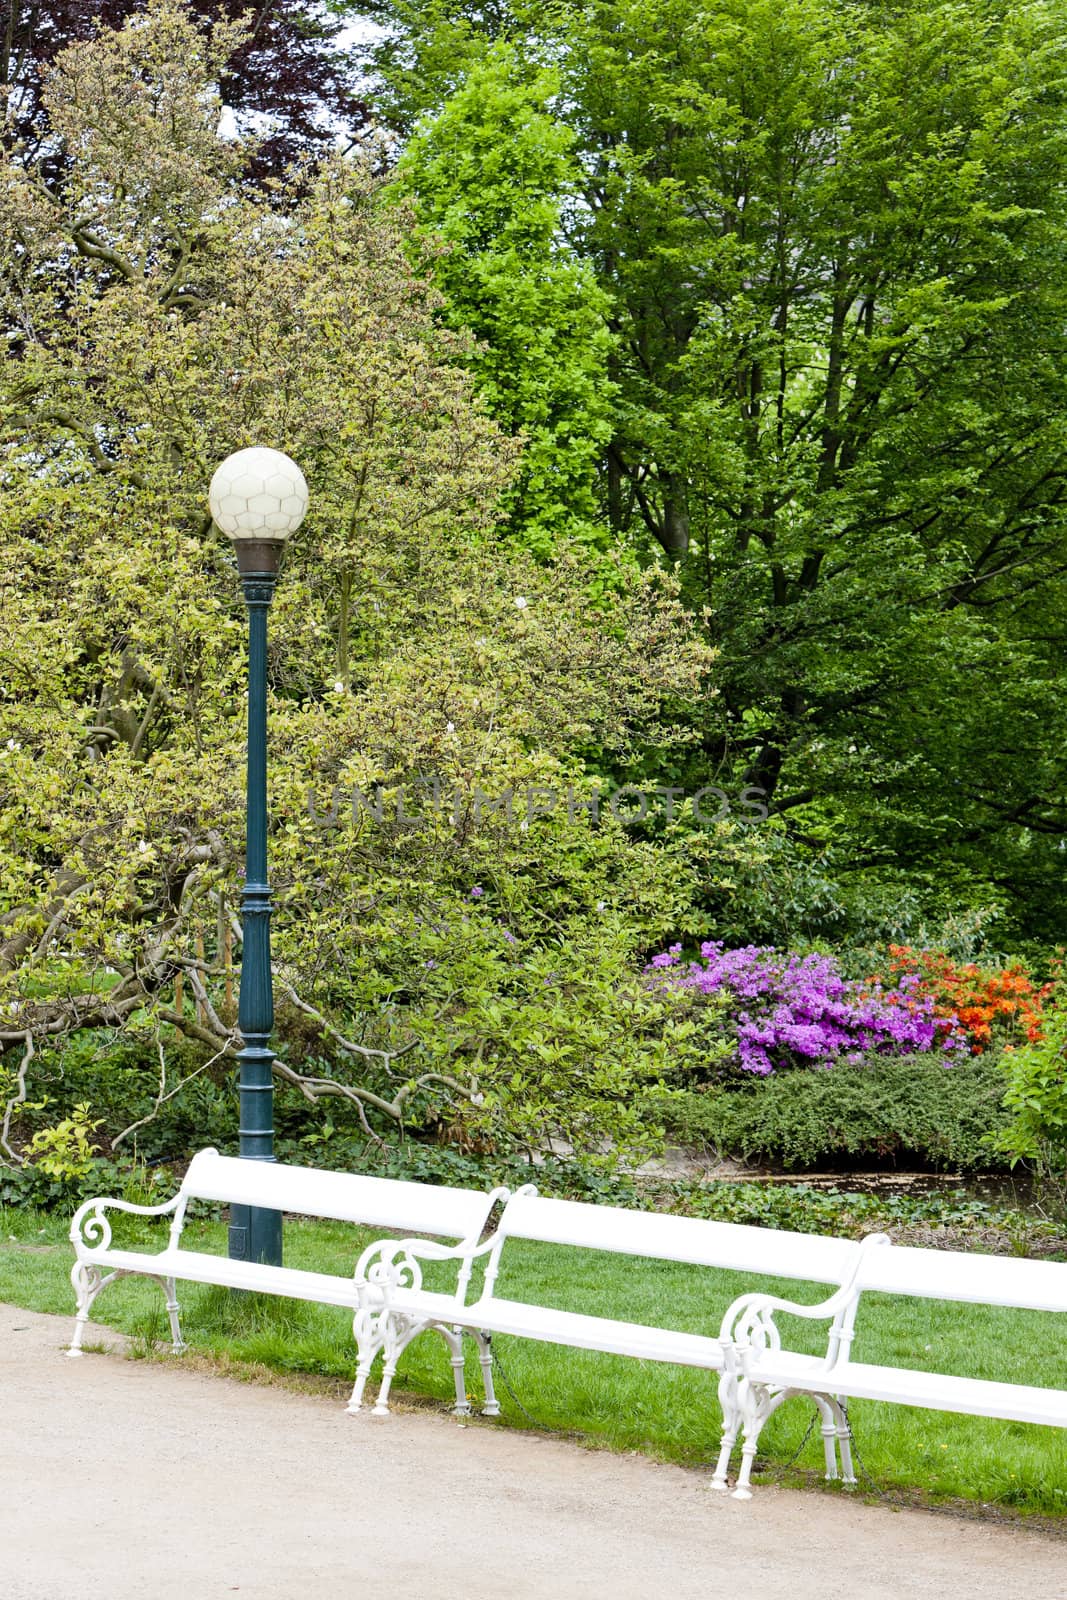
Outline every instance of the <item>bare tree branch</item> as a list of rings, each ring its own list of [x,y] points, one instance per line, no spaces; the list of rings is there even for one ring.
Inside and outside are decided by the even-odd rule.
[[[159,1086],[154,1104],[150,1112],[125,1128],[111,1141],[112,1151],[116,1150],[129,1136],[153,1120],[164,1105],[178,1094],[192,1081],[210,1068],[226,1052],[224,1047],[192,1072],[186,1075],[171,1089],[167,1091],[166,1058],[162,1040],[157,1036],[157,1050],[159,1055],[160,1069]]]
[[[295,1007],[316,1022],[324,1035],[330,1038],[344,1053],[370,1060],[379,1061],[388,1068],[388,1064],[403,1057],[418,1046],[419,1040],[414,1040],[394,1051],[365,1046],[348,1039],[316,1009],[300,997],[285,976],[275,972],[276,980],[284,990]]]
[[[24,1164],[24,1158],[13,1149],[9,1141],[11,1118],[17,1106],[26,1101],[26,1075],[30,1063],[36,1054],[32,1032],[28,1031],[23,1035],[25,1047],[17,1078],[16,1094],[9,1099],[6,1106],[0,1136],[0,1145],[10,1158],[20,1165]]]

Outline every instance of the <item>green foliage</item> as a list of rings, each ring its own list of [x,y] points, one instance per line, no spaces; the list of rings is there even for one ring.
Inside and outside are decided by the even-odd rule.
[[[239,902],[244,760],[244,619],[231,552],[211,529],[204,490],[220,457],[250,442],[279,445],[299,460],[311,488],[311,512],[287,553],[270,623],[270,842],[281,1081],[367,1130],[435,1125],[479,1141],[645,1139],[633,1106],[670,1045],[633,975],[643,947],[694,921],[697,883],[729,876],[748,843],[729,829],[654,845],[567,807],[591,788],[582,753],[685,742],[672,708],[705,698],[713,655],[688,622],[674,583],[617,552],[527,550],[498,536],[521,452],[488,412],[469,369],[476,342],[444,324],[442,293],[408,260],[414,215],[354,158],[298,171],[266,197],[240,177],[248,153],[219,140],[214,76],[233,43],[232,30],[204,41],[179,4],[156,0],[133,24],[62,54],[43,89],[63,158],[41,171],[10,158],[0,173],[0,313],[14,332],[0,391],[0,1045],[10,1082],[29,1038],[42,1048],[82,1029],[128,1030],[138,1041],[133,1084],[86,1094],[109,1142],[148,1116],[136,1139],[149,1160],[178,1147],[179,1100],[188,1100],[187,1126],[215,1127],[235,1046],[222,947]],[[569,296],[582,328],[584,279],[547,275],[542,317]],[[514,258],[553,227],[539,201],[507,236]],[[588,410],[596,387],[575,334],[571,348]],[[554,791],[552,815],[528,815],[528,788]],[[191,1056],[175,1029],[204,1047]]]
[[[1034,1162],[1040,1170],[1062,1179],[1067,1168],[1067,1006],[1063,1005],[1062,984],[1058,1003],[1049,1009],[1042,1023],[1042,1037],[1002,1056],[1001,1065],[1007,1068],[1007,1086],[1003,1103],[1013,1115],[1009,1124],[996,1135],[995,1148],[1010,1157],[1013,1165],[1021,1159]]]
[[[793,1169],[831,1166],[915,1164],[940,1170],[984,1170],[995,1164],[988,1137],[1004,1126],[1002,1062],[989,1056],[947,1062],[942,1054],[924,1056],[872,1058],[863,1065],[836,1064],[832,1069],[782,1073],[755,1084],[681,1093],[663,1099],[661,1113],[675,1137],[712,1146],[722,1154]]]
[[[399,194],[414,197],[438,284],[446,296],[450,325],[471,330],[480,342],[466,362],[490,411],[508,432],[524,437],[523,462],[506,498],[511,527],[530,549],[549,556],[563,540],[603,540],[606,531],[599,522],[595,487],[599,465],[611,434],[614,387],[609,377],[609,304],[589,265],[562,248],[563,216],[579,193],[574,134],[547,109],[560,88],[558,73],[533,68],[514,50],[502,44],[477,63],[440,114],[421,125],[405,147],[394,184]]]
[[[185,1159],[193,1149],[230,1138],[237,1101],[230,1082],[232,1066],[217,1061],[209,1068],[212,1052],[195,1041],[181,1038],[167,1029],[165,1057],[173,1082],[185,1084],[180,1094],[162,1104],[153,1117],[160,1076],[159,1041],[154,1031],[142,1026],[126,1030],[88,1029],[76,1033],[56,1047],[42,1049],[33,1066],[38,1099],[15,1109],[15,1124],[21,1143],[27,1144],[60,1113],[68,1116],[79,1102],[87,1104],[100,1132],[100,1144],[109,1151],[118,1138],[124,1162],[133,1151],[150,1166]]]
[[[67,1216],[80,1199],[89,1197],[83,1190],[81,1184],[50,1176],[34,1163],[17,1166],[0,1165],[0,1206],[18,1209],[57,1210]],[[92,1181],[99,1173],[100,1168],[94,1162],[85,1176]],[[84,1186],[96,1192],[91,1181]]]
[[[80,1102],[73,1108],[71,1115],[50,1126],[40,1129],[33,1137],[28,1147],[28,1155],[46,1176],[65,1182],[76,1182],[86,1177],[92,1168],[93,1154],[97,1147],[92,1141],[92,1136],[101,1124],[100,1119],[91,1119],[88,1102]]]
[[[217,79],[242,27],[200,34],[180,4],[154,0],[133,25],[62,53],[43,88],[56,144],[44,168],[11,151],[0,175],[0,304],[11,355],[0,378],[0,1062],[13,1163],[66,1118],[45,1159],[85,1168],[77,1127],[119,1160],[171,1161],[233,1129],[234,1014],[224,946],[240,897],[245,626],[230,552],[211,531],[203,489],[220,457],[253,441],[294,453],[312,486],[310,517],[288,553],[272,616],[270,795],[282,1144],[328,1159],[407,1132],[512,1161],[553,1141],[641,1153],[657,1140],[662,1092],[719,1059],[715,1015],[649,994],[634,974],[667,939],[921,941],[923,928],[993,924],[1006,944],[1057,926],[1064,770],[1063,618],[1065,117],[1059,0],[1012,9],[1001,0],[912,0],[894,12],[841,0],[720,0],[696,13],[673,0],[600,0],[581,6],[369,3],[396,25],[381,60],[391,115],[411,138],[390,184],[353,157],[303,168],[264,196],[242,180],[253,152],[218,139]],[[736,1143],[798,1162],[882,1150],[971,1165],[984,1088],[919,1067],[913,1082],[850,1078],[795,1089],[796,1101],[723,1099]],[[605,773],[683,785],[759,783],[779,809],[771,826],[625,825],[572,812]],[[84,1181],[34,1162],[2,1180],[23,1194]],[[557,796],[551,816],[525,813],[531,787]]]
[[[679,1212],[727,1222],[841,1237],[861,1237],[870,1232],[891,1231],[895,1237],[905,1238],[914,1230],[936,1229],[952,1246],[989,1248],[991,1242],[1016,1254],[1034,1254],[1062,1244],[1062,1224],[1016,1209],[998,1206],[977,1198],[962,1189],[913,1194],[890,1194],[843,1189],[833,1185],[818,1188],[802,1183],[722,1182],[699,1186],[676,1185],[670,1203]]]
[[[720,0],[695,10],[680,0],[596,0],[578,7],[514,0],[486,6],[463,0],[369,0],[390,29],[378,55],[383,112],[414,139],[410,184],[440,218],[478,212],[483,181],[479,163],[458,158],[437,206],[447,147],[427,166],[425,140],[458,118],[473,149],[500,114],[488,94],[483,122],[472,86],[489,82],[499,60],[516,61],[520,84],[551,74],[550,116],[522,123],[524,158],[545,184],[566,131],[575,156],[556,178],[561,219],[554,260],[588,267],[611,307],[612,434],[601,464],[601,508],[619,542],[678,565],[686,598],[722,652],[722,698],[691,713],[700,735],[681,781],[762,784],[814,867],[816,904],[787,909],[813,936],[902,937],[962,910],[995,909],[1008,942],[1056,939],[1062,924],[1065,765],[1063,467],[1067,412],[1063,351],[1067,151],[1062,0],[911,0],[890,9],[846,0]],[[510,330],[485,319],[486,368],[506,364]],[[459,314],[470,292],[462,279],[449,285]]]

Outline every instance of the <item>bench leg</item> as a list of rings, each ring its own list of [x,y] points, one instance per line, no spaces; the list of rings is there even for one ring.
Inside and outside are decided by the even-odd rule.
[[[384,1357],[381,1384],[371,1414],[375,1416],[389,1416],[389,1393],[400,1357],[412,1339],[425,1329],[427,1324],[423,1322],[414,1322],[403,1316],[386,1314],[382,1326]]]
[[[471,1330],[478,1349],[478,1357],[483,1377],[484,1397],[482,1415],[489,1417],[499,1417],[500,1407],[495,1391],[492,1368],[493,1361],[490,1335]]]
[[[176,1279],[170,1278],[165,1281],[165,1291],[167,1295],[167,1302],[166,1306],[170,1324],[172,1339],[172,1354],[182,1354],[187,1348],[182,1336],[179,1316],[180,1308],[176,1295]]]
[[[750,1500],[752,1496],[750,1484],[753,1465],[758,1445],[757,1439],[753,1439],[746,1435],[743,1443],[741,1465],[736,1484],[732,1497],[739,1500]]]
[[[718,1385],[718,1395],[723,1418],[723,1427],[719,1454],[711,1485],[714,1490],[725,1493],[728,1489],[727,1476],[741,1421],[737,1400],[737,1381],[731,1373],[723,1373]]]
[[[738,1406],[742,1420],[742,1459],[733,1498],[740,1500],[752,1499],[751,1475],[762,1428],[770,1413],[789,1391],[774,1397],[762,1386],[753,1384],[746,1379],[742,1379],[737,1383]]]
[[[349,1414],[357,1414],[361,1410],[364,1391],[371,1372],[376,1349],[367,1354],[361,1354],[357,1366],[354,1386],[349,1400],[346,1409]]]
[[[383,1314],[379,1311],[371,1311],[360,1307],[355,1313],[353,1319],[353,1335],[357,1348],[357,1366],[353,1389],[346,1408],[348,1414],[358,1414],[361,1410],[365,1388],[375,1360],[383,1344]]]
[[[813,1393],[812,1397],[822,1420],[820,1430],[823,1441],[826,1481],[836,1481],[838,1476],[837,1446],[839,1434],[836,1414],[832,1403],[822,1396]]]
[[[93,1303],[108,1279],[104,1281],[98,1268],[76,1261],[71,1273],[71,1279],[76,1299],[76,1316],[74,1332],[66,1354],[71,1358],[80,1358],[83,1353],[82,1348],[85,1326],[89,1318]]]
[[[399,1358],[399,1352],[394,1352],[391,1356],[387,1356],[383,1365],[382,1376],[377,1397],[370,1413],[374,1416],[389,1416],[389,1393],[396,1370]]]
[[[842,1482],[846,1487],[854,1487],[857,1483],[851,1451],[851,1431],[845,1406],[834,1396],[831,1401],[837,1423],[836,1433],[841,1464]]]
[[[466,1394],[465,1383],[465,1366],[462,1341],[462,1327],[448,1328],[439,1324],[435,1327],[448,1347],[456,1397],[453,1409],[454,1414],[460,1416],[470,1416],[471,1406]]]

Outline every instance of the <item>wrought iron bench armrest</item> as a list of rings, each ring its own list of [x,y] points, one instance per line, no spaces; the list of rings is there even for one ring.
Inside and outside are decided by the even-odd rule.
[[[775,1319],[775,1312],[810,1320],[830,1320],[827,1360],[829,1366],[836,1357],[842,1331],[838,1321],[858,1300],[860,1291],[851,1284],[838,1290],[825,1300],[813,1305],[792,1302],[770,1294],[750,1293],[743,1295],[731,1305],[723,1319],[720,1335],[723,1346],[736,1352],[743,1368],[751,1354],[781,1349],[781,1338]]]
[[[69,1231],[70,1240],[79,1256],[84,1248],[107,1249],[111,1246],[112,1230],[105,1212],[110,1209],[141,1216],[162,1216],[175,1212],[185,1197],[180,1191],[172,1199],[158,1206],[143,1206],[117,1198],[100,1197],[85,1201],[74,1214]]]
[[[826,1299],[815,1304],[793,1302],[782,1297],[758,1291],[741,1294],[728,1309],[721,1324],[720,1339],[740,1356],[744,1366],[750,1354],[781,1349],[780,1335],[775,1320],[775,1312],[806,1320],[830,1320],[826,1365],[831,1366],[851,1343],[853,1324],[861,1290],[858,1283],[861,1267],[868,1250],[890,1244],[886,1234],[870,1234],[860,1242],[852,1269],[846,1280]]]
[[[393,1289],[418,1290],[422,1282],[420,1261],[458,1261],[462,1264],[457,1288],[463,1291],[457,1297],[462,1301],[474,1261],[500,1247],[499,1230],[494,1230],[483,1243],[472,1243],[469,1238],[452,1247],[436,1241],[414,1237],[398,1240],[379,1240],[366,1247],[358,1259],[354,1272],[356,1287],[368,1286],[378,1288],[387,1299]],[[506,1202],[510,1196],[508,1188],[496,1188],[488,1197],[493,1203]]]
[[[354,1278],[357,1288],[368,1287],[379,1289],[387,1299],[392,1290],[400,1289],[417,1291],[422,1285],[421,1261],[458,1261],[469,1266],[478,1258],[491,1252],[498,1244],[495,1234],[482,1243],[475,1245],[463,1242],[455,1246],[446,1246],[434,1241],[417,1238],[377,1241],[363,1250],[355,1269]]]

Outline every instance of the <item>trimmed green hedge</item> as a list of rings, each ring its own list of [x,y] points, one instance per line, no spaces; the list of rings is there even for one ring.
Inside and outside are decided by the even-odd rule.
[[[1001,1104],[1007,1079],[997,1057],[970,1057],[947,1066],[942,1055],[873,1058],[861,1065],[795,1071],[705,1091],[686,1091],[663,1098],[658,1107],[671,1135],[684,1143],[706,1143],[727,1156],[770,1163],[794,1170],[826,1165],[917,1165],[938,1170],[988,1170],[1007,1164],[989,1145],[986,1136],[999,1133],[1010,1119]]]

